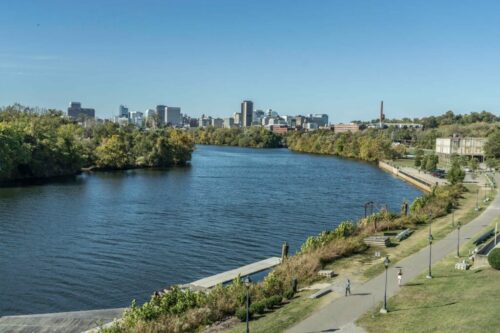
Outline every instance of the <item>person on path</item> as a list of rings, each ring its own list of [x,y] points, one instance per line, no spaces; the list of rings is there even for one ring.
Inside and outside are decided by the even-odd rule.
[[[402,281],[402,277],[403,273],[402,274],[402,269],[400,268],[398,272],[398,277],[397,275],[398,281],[398,286],[401,286]]]
[[[347,298],[348,294],[351,295],[351,283],[349,279],[347,279],[345,287],[345,295]]]

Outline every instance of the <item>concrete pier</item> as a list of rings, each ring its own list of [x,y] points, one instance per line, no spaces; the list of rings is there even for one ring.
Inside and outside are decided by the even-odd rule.
[[[261,272],[274,267],[281,263],[281,258],[277,257],[273,257],[260,261],[218,274],[195,281],[182,287],[188,287],[201,288],[208,289],[214,287],[219,284],[223,284],[229,282],[233,280],[239,276],[243,277],[249,275]]]

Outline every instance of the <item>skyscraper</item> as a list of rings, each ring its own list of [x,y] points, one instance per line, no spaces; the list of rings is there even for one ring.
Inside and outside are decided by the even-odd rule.
[[[166,107],[165,116],[165,122],[166,124],[174,127],[183,125],[182,124],[181,109],[180,107]]]
[[[250,127],[252,123],[253,107],[253,102],[248,100],[244,100],[241,104],[241,113],[242,127]]]
[[[164,105],[157,105],[156,108],[156,113],[158,116],[158,120],[160,124],[159,125],[165,124],[165,114],[166,106]]]
[[[120,105],[119,108],[119,115],[118,115],[119,117],[128,118],[129,116],[129,110],[126,106],[122,105]]]

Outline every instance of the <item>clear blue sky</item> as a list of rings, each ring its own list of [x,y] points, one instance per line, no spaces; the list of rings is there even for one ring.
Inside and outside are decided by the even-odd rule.
[[[95,107],[98,117],[108,117],[117,113],[118,104],[126,104],[134,111],[163,104],[182,107],[183,112],[196,117],[203,113],[223,117],[238,111],[241,99],[252,99],[258,108],[272,108],[283,114],[328,113],[332,122],[377,118],[380,99],[384,99],[387,117],[412,117],[443,113],[450,109],[460,113],[485,110],[500,114],[500,1],[412,1],[236,0],[127,1],[123,0],[0,0],[0,106],[18,102],[26,105],[65,109],[70,101],[81,101],[85,107]]]

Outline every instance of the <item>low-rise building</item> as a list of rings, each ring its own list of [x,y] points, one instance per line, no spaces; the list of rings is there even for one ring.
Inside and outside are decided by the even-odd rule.
[[[337,124],[333,125],[333,128],[334,132],[339,133],[351,132],[354,133],[360,131],[362,128],[363,127],[359,124],[352,123],[348,124],[344,124],[340,123],[341,124]]]
[[[467,156],[472,158],[476,158],[481,161],[485,160],[484,159],[484,145],[488,139],[484,138],[464,137],[456,136],[446,138],[436,138],[436,146],[435,150],[437,155],[441,158],[445,159],[449,159],[451,155],[456,154],[462,156]]]
[[[287,133],[289,129],[287,125],[272,125],[270,126],[269,126],[271,131],[274,133],[279,134],[285,134]]]

